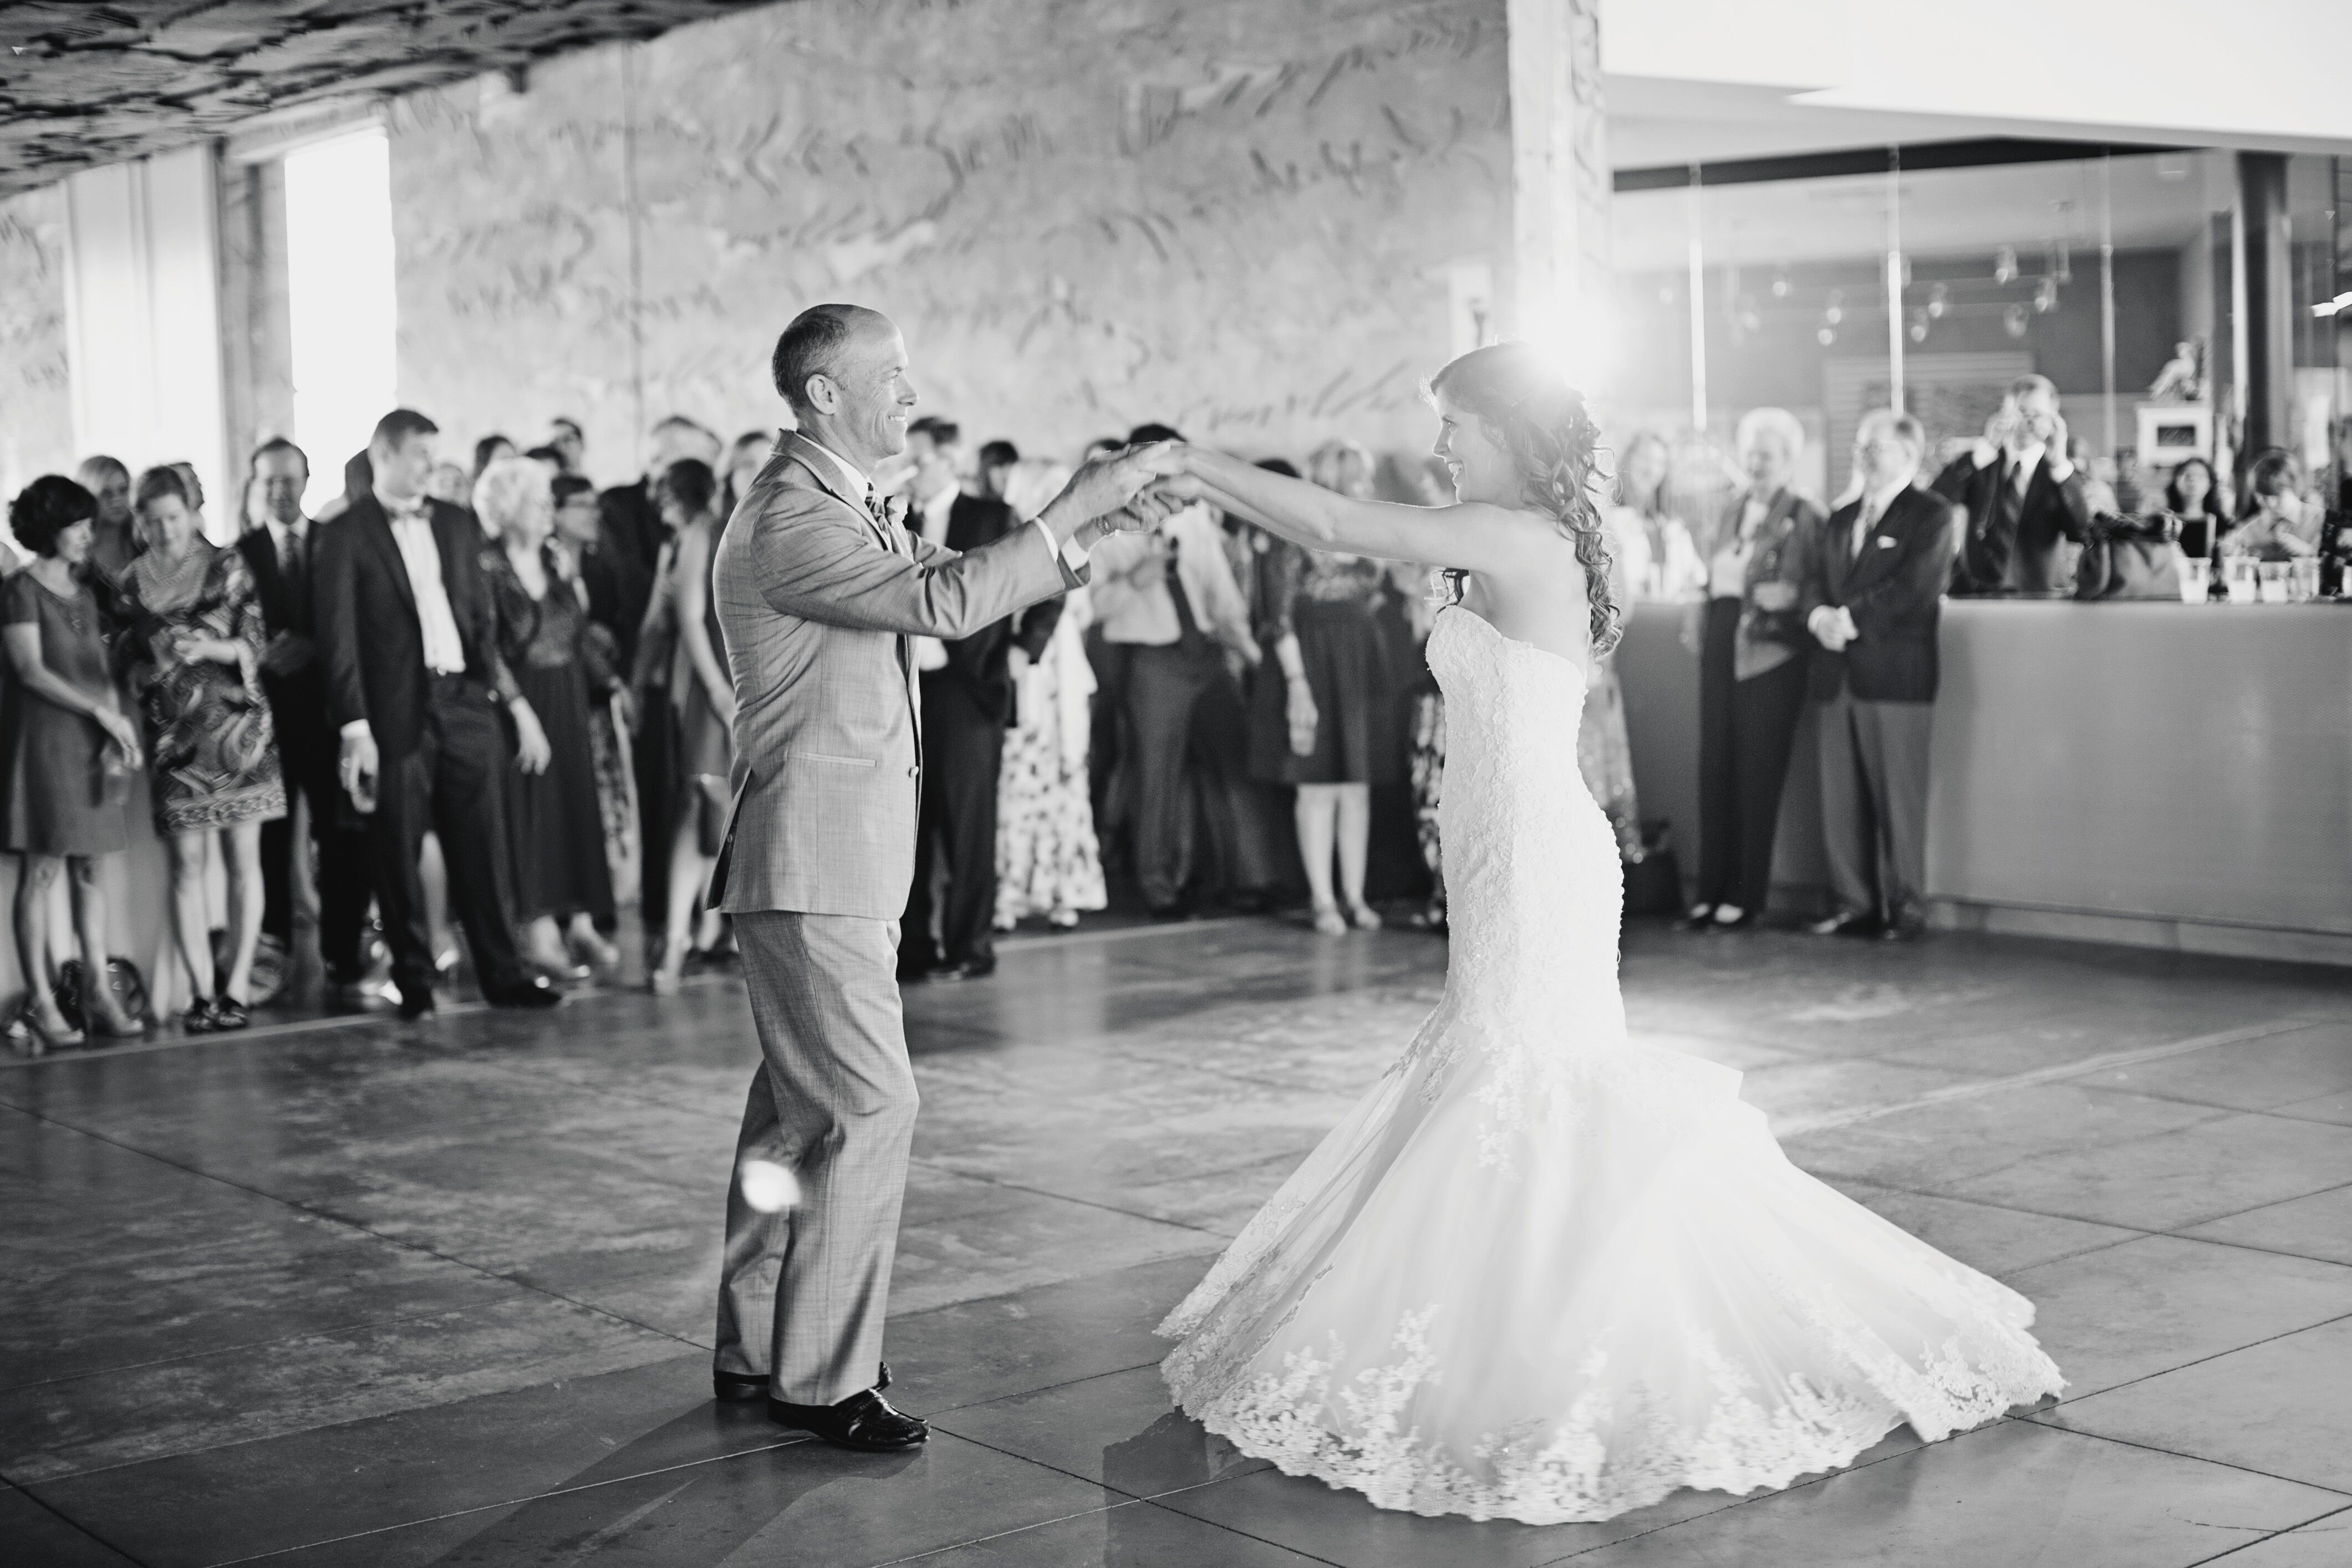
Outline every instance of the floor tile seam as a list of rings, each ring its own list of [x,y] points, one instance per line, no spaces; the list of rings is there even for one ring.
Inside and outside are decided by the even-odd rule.
[[[117,1554],[138,1568],[148,1568],[147,1561],[133,1554],[89,1526],[83,1524],[47,1500],[12,1481],[0,1479],[0,1485],[24,1498],[28,1503],[59,1521],[76,1533]]]
[[[740,1122],[740,1112],[732,1116],[705,1111],[677,1101],[558,1077],[551,1080],[569,1089],[598,1099],[614,1100],[626,1104],[674,1110],[716,1125],[732,1126]],[[523,1082],[544,1085],[551,1077],[544,1072],[530,1072],[510,1064],[510,1059],[484,1054],[478,1056],[467,1055],[466,1061]]]
[[[814,1437],[796,1436],[752,1447],[572,1486],[566,1486],[401,1521],[207,1564],[205,1568],[226,1568],[287,1555],[503,1509],[524,1507],[535,1502],[596,1490],[614,1485],[754,1457],[813,1443]]]
[[[2276,1019],[2160,1044],[2137,1047],[1928,1091],[1902,1100],[1797,1120],[1774,1131],[1782,1138],[1849,1127],[1916,1110],[1927,1110],[2057,1082],[2118,1067],[2142,1065],[2232,1044],[2242,1044],[2313,1028],[2315,1021],[2305,1019]]]
[[[2157,1131],[2131,1132],[2107,1140],[2087,1139],[2038,1150],[1992,1166],[1969,1171],[1948,1179],[1950,1184],[1980,1180],[2000,1175],[2055,1157],[2104,1152],[2136,1143],[2175,1135],[2202,1128],[2243,1113],[2214,1108],[2202,1108],[2211,1112]],[[1921,1190],[1928,1195],[1956,1196],[1959,1195],[1942,1187]],[[2122,1091],[2086,1088],[2085,1092],[2099,1094],[2127,1094]],[[2146,1100],[2147,1096],[2126,1096]]]
[[[909,1164],[920,1164],[939,1173],[983,1183],[1007,1190],[1072,1203],[1130,1218],[1190,1231],[1213,1239],[1221,1245],[1229,1244],[1231,1238],[1222,1233],[1182,1222],[1067,1194],[943,1164],[933,1158],[911,1159]]]
[[[923,1419],[937,1425],[948,1417],[1014,1400],[1024,1399],[1072,1388],[1089,1383],[1160,1366],[1160,1361],[1150,1361],[1117,1368],[996,1395],[992,1397],[923,1413]],[[950,1426],[941,1427],[969,1441],[980,1441]]]
[[[2188,1568],[2206,1568],[2207,1564],[2221,1562],[2228,1557],[2285,1535],[2310,1529],[2314,1525],[2340,1517],[2352,1510],[2352,1505],[2344,1510],[2336,1510],[2280,1531],[2267,1532],[2252,1541],[2233,1545],[2223,1552],[2192,1564]]]
[[[2199,1215],[2169,1227],[2150,1227],[2081,1213],[2032,1207],[2014,1203],[1994,1205],[1947,1189],[1927,1189],[1916,1194],[2000,1208],[2008,1212],[2137,1232],[2134,1239],[2159,1237],[2253,1251],[2276,1252],[2280,1249],[2262,1247],[2216,1237],[2189,1235],[2187,1230],[2269,1207],[2338,1190],[2338,1186],[2329,1186],[2217,1215]],[[2332,1259],[2313,1258],[2340,1268],[2352,1267]],[[1979,1178],[1971,1176],[1958,1179],[1970,1182]]]
[[[2258,1107],[2226,1105],[2220,1101],[2200,1099],[2190,1094],[2141,1089],[2121,1090],[2145,1099],[2157,1100],[2173,1103],[2221,1109],[2237,1115],[2261,1116],[2321,1125],[2344,1126],[2339,1122],[2331,1122],[2321,1118],[2291,1115],[2283,1108],[2326,1094],[2326,1090],[2283,1101],[2274,1106]]]
[[[916,1563],[948,1552],[1006,1539],[1074,1520],[1108,1514],[1125,1509],[1147,1505],[1144,1499],[1125,1497],[1122,1500],[1108,1503],[1102,1507],[1034,1521],[981,1536],[952,1542],[915,1553],[872,1564],[870,1568],[900,1568],[903,1564]]]
[[[587,1301],[505,1275],[478,1263],[380,1231],[357,1222],[212,1173],[182,1164],[164,1156],[122,1143],[111,1138],[36,1112],[27,1112],[39,1120],[196,1178],[226,1186],[413,1255],[436,1259],[531,1293],[647,1332],[693,1349],[708,1349],[697,1342]],[[198,1359],[226,1352],[207,1351],[145,1364],[161,1365]],[[481,1306],[454,1310],[471,1313],[504,1303],[486,1303]],[[280,1343],[306,1337],[317,1337],[315,1332],[267,1342]],[[53,1380],[61,1383],[80,1380],[75,1378]]]
[[[2344,1312],[2305,1323],[2136,1376],[2079,1394],[2059,1396],[2047,1409],[2063,1409],[2158,1378],[2315,1330],[2352,1320],[2352,1312]]]
[[[2243,1463],[2084,1428],[2053,1424],[2038,1412],[2013,1418],[2047,1429],[2095,1439],[2119,1446],[2215,1466],[2345,1498],[2348,1506],[2352,1506],[2352,1489],[2281,1474]],[[2288,1528],[2299,1528],[2306,1520]]]
[[[1218,1520],[1206,1518],[1168,1506],[1161,1499],[1178,1496],[1230,1479],[1242,1478],[1224,1478],[1191,1487],[1176,1489],[1142,1500],[1145,1505],[1192,1523],[1206,1525],[1310,1562],[1327,1564],[1328,1568],[1349,1568],[1342,1561],[1324,1556],[1298,1545],[1278,1541]],[[1252,1475],[1267,1472],[1251,1471]]]

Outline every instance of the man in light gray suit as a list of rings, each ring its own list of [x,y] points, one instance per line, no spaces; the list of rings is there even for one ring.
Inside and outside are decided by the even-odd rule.
[[[882,1400],[881,1340],[917,1099],[905,1041],[896,975],[898,925],[913,868],[923,756],[909,637],[959,638],[1083,582],[1087,550],[1112,531],[1150,528],[1164,507],[1137,495],[1153,477],[1140,456],[1111,454],[1087,464],[1034,524],[961,556],[903,530],[877,500],[866,475],[906,447],[905,424],[915,403],[902,336],[886,317],[856,306],[819,305],[797,317],[779,338],[772,370],[797,421],[736,509],[716,556],[713,590],[737,697],[733,814],[713,880],[713,897],[734,919],[763,1061],[750,1088],[728,1212],[713,1377],[719,1398],[766,1398],[771,1418],[849,1448],[888,1452],[921,1444],[929,1428]],[[796,1177],[798,1202],[772,1213],[747,1200],[741,1172],[762,1161]]]

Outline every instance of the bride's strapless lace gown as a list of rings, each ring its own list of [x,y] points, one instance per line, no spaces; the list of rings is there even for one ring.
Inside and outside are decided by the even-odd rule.
[[[1931,1441],[2062,1388],[2060,1372],[2028,1332],[2033,1308],[2019,1294],[1938,1252],[1790,1164],[1729,1068],[1628,1039],[1617,973],[1622,884],[1617,840],[1580,780],[1575,744],[1585,673],[1567,658],[1507,638],[1458,605],[1441,614],[1428,652],[1447,700],[1449,743],[1441,821],[1452,917],[1451,970],[1442,1001],[1402,1055],[1261,1211],[1159,1331],[1181,1340],[1163,1369],[1181,1406],[1246,1453],[1363,1493],[1380,1507],[1545,1523],[1607,1519],[1687,1486],[1738,1493],[1843,1465],[1902,1422]]]

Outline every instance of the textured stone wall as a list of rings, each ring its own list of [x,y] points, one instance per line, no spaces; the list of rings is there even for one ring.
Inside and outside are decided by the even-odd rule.
[[[66,217],[62,188],[53,187],[0,201],[0,498],[12,497],[28,479],[51,470],[70,473],[74,461],[65,311]]]
[[[1001,435],[1054,452],[1154,417],[1239,449],[1294,452],[1335,433],[1396,448],[1428,440],[1415,384],[1452,350],[1447,268],[1483,262],[1504,285],[1511,232],[1504,0],[803,0],[537,67],[520,96],[497,78],[402,100],[391,119],[403,395],[461,440],[495,429],[535,439],[557,413],[583,418],[599,477],[619,479],[639,460],[643,426],[675,409],[731,433],[776,420],[765,361],[778,330],[804,304],[847,298],[888,310],[906,331],[926,409],[958,416],[974,439]]]

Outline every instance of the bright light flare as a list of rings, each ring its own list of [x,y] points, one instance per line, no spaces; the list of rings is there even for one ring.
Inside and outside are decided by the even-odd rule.
[[[1539,302],[1526,312],[1527,328],[1523,335],[1563,379],[1589,398],[1601,395],[1613,376],[1621,346],[1618,319],[1606,300],[1593,293],[1565,306],[1553,302]]]
[[[793,1171],[773,1162],[753,1159],[742,1162],[738,1172],[739,1189],[746,1204],[759,1213],[774,1214],[797,1205],[802,1198],[800,1185]]]

